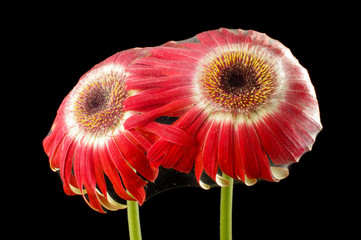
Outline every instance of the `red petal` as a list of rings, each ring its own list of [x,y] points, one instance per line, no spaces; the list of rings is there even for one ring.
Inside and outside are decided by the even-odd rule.
[[[220,125],[219,134],[219,138],[218,154],[219,164],[222,171],[223,172],[229,176],[233,177],[231,178],[236,178],[236,176],[234,172],[234,147],[235,142],[234,141],[234,132],[233,128],[232,123],[230,123],[225,121]]]
[[[271,173],[269,164],[267,156],[263,151],[260,144],[258,137],[251,124],[243,123],[239,125],[238,131],[239,129],[241,157],[243,158],[243,162],[246,176],[253,179],[262,178],[269,181],[274,181]]]
[[[191,59],[187,59],[183,56],[182,55],[179,59],[178,56],[175,60],[167,58],[167,59],[162,56],[161,58],[153,57],[147,57],[139,59],[133,68],[138,65],[147,66],[153,66],[157,69],[164,69],[171,68],[174,70],[187,70],[185,71],[195,70],[196,66],[197,66],[196,61],[197,60]],[[168,51],[167,56],[176,56],[175,54],[171,55]],[[155,50],[151,51],[154,53]]]
[[[176,100],[183,99],[193,95],[192,91],[192,87],[188,86],[184,86],[186,87],[182,87],[165,91],[157,89],[145,91],[137,95],[127,98],[124,102],[125,110],[130,111],[128,110],[137,111],[147,111],[155,109]]]
[[[204,123],[209,114],[205,113],[203,109],[197,105],[196,105],[185,113],[185,114],[173,124],[182,129],[184,129],[188,132],[193,135],[195,135],[199,129]]]
[[[211,49],[208,45],[196,43],[190,42],[184,42],[180,44],[180,45],[184,47],[189,48],[189,51],[191,51],[193,56],[195,56],[196,59],[198,55],[199,56],[198,58],[200,59],[206,54],[211,51],[212,51],[212,47]]]
[[[60,146],[63,139],[66,135],[66,131],[64,129],[62,125],[54,124],[51,131],[52,131],[43,141],[43,143],[44,149],[49,158],[50,165],[53,171],[60,168],[60,157],[62,150]]]
[[[124,188],[115,164],[110,156],[109,149],[109,147],[102,146],[99,150],[98,152],[99,154],[99,158],[102,164],[102,168],[103,168],[105,173],[111,182],[115,191],[118,196],[125,200],[134,200],[133,198],[129,196],[129,195]]]
[[[129,66],[130,65],[138,58],[144,55],[147,51],[147,49],[137,48],[122,51],[114,54],[103,61],[97,64],[93,67],[81,77],[79,81],[82,81],[88,74],[94,70],[104,66],[110,64],[114,65],[115,64],[120,66],[124,68]]]
[[[198,52],[194,51],[190,51],[189,49],[185,49],[180,45],[177,43],[175,44],[171,44],[171,46],[162,46],[154,48],[150,50],[152,57],[160,58],[168,60],[170,62],[182,61],[186,61],[194,64],[191,68],[193,68],[198,64],[196,64],[201,56],[203,55]]]
[[[165,147],[170,147],[166,144],[170,143],[163,139],[160,139],[156,142],[155,142],[149,150],[147,157],[151,163],[151,165],[158,168],[162,163],[163,161],[162,157],[167,154],[167,148]]]
[[[64,187],[64,189],[67,193],[72,192],[71,188],[69,187],[72,186],[78,188],[79,188],[77,183],[76,183],[73,175],[72,174],[72,170],[73,162],[75,151],[77,144],[74,138],[65,138],[64,141],[63,145],[64,149],[62,156],[62,164],[61,162],[60,172]]]
[[[175,166],[177,162],[179,162],[182,156],[183,152],[183,151],[182,147],[178,146],[179,145],[173,144],[168,142],[166,147],[167,151],[166,155],[164,155],[164,160],[163,158],[162,166],[166,168],[171,168]]]
[[[146,137],[146,135],[150,135],[146,132],[142,133],[141,130],[141,128],[137,128],[135,129],[131,129],[126,131],[126,132],[133,137],[138,144],[138,147],[142,149],[144,152],[148,152],[148,151],[152,145],[153,141],[148,138],[150,137]]]
[[[240,40],[238,35],[238,31],[237,30],[237,34],[233,31],[229,30],[225,28],[222,28],[218,30],[222,33],[223,37],[224,38],[225,38],[228,44],[239,44]]]
[[[187,78],[183,75],[174,75],[161,77],[157,76],[158,77],[150,76],[146,77],[142,76],[136,76],[132,75],[127,82],[127,87],[128,89],[132,89],[145,90],[153,88],[167,88],[171,89],[172,88],[184,86],[190,84],[191,80],[191,78]]]
[[[216,181],[216,176],[218,169],[218,157],[217,159],[218,143],[219,137],[218,133],[219,125],[216,121],[212,121],[204,126],[209,130],[206,134],[203,149],[203,162],[204,168],[207,174],[215,181]]]
[[[295,161],[295,159],[291,152],[284,146],[272,131],[267,125],[264,121],[259,121],[254,124],[254,125],[263,147],[273,163],[278,164],[287,164],[291,163]]]
[[[313,139],[313,142],[315,139],[317,134],[321,131],[322,127],[322,126],[320,122],[319,111],[314,112],[312,111],[306,111],[301,107],[298,105],[291,104],[287,102],[284,102],[282,106],[278,109],[281,113],[282,114],[286,114],[291,117],[298,121],[300,125],[302,125],[303,130],[307,131],[309,136]]]
[[[168,141],[182,146],[192,146],[195,144],[195,140],[193,136],[189,133],[175,126],[171,125],[165,125],[154,122],[152,122],[142,128],[152,133],[154,133]]]
[[[200,179],[204,169],[203,160],[203,151],[204,150],[200,151],[195,160],[195,175],[198,182],[199,183],[200,183]]]
[[[244,159],[242,155],[241,142],[241,138],[238,126],[236,126],[234,132],[234,163],[235,179],[238,179],[244,182],[245,182],[245,174]]]
[[[85,176],[84,181],[84,185],[86,189],[87,196],[87,200],[85,197],[86,202],[94,209],[102,213],[104,213],[103,208],[102,208],[97,196],[96,189],[97,181],[96,183],[95,154],[94,149],[92,145],[89,145],[86,149],[87,153],[87,157],[83,160],[85,160],[85,167],[84,172]]]
[[[87,157],[88,152],[86,144],[83,141],[83,139],[79,139],[81,140],[77,141],[76,146],[74,153],[73,160],[73,169],[74,175],[78,185],[79,189],[82,193],[83,195],[83,189],[85,174],[86,165],[85,164]]]
[[[123,181],[122,181],[124,185],[129,192],[138,202],[143,203],[145,199],[145,192],[143,195],[143,192],[139,189],[142,189],[146,184],[146,183],[142,178],[137,175],[133,169],[129,165],[124,157],[118,149],[117,145],[115,141],[116,140],[111,140],[107,142],[108,150],[110,154],[112,160],[116,167],[116,168],[121,176]]]
[[[194,160],[196,155],[199,151],[199,146],[196,145],[188,149],[182,149],[183,155],[180,160],[179,160],[174,164],[173,168],[178,171],[187,173],[189,172],[193,169],[194,165]],[[178,148],[182,148],[184,147],[180,147]]]
[[[287,151],[291,153],[294,159],[294,160],[298,161],[300,157],[305,151],[305,149],[300,145],[300,141],[302,141],[295,132],[295,131],[292,126],[292,125],[289,124],[288,120],[284,119],[280,116],[275,116],[279,114],[270,114],[262,119],[264,120],[264,121],[267,126],[271,131],[276,138],[287,150]]]
[[[256,44],[264,46],[270,45],[269,42],[270,39],[266,34],[262,33],[252,30],[248,30],[248,32],[247,32],[250,37],[252,37],[253,43]]]
[[[289,101],[290,102],[302,105],[312,109],[313,111],[318,110],[318,105],[317,100],[313,92],[308,91],[306,84],[302,83],[298,82],[300,83],[294,83],[290,84],[289,89],[288,88],[286,95],[285,93],[284,99]]]
[[[127,136],[122,134],[117,134],[114,139],[116,142],[117,146],[121,153],[123,157],[124,157],[131,167],[135,169],[137,173],[138,173],[147,179],[151,181],[154,181],[157,176],[158,170],[154,168],[151,167],[149,162],[144,152],[140,149],[134,144],[135,139],[130,139],[131,135]]]
[[[218,30],[211,30],[213,31],[208,31],[198,34],[197,37],[199,40],[201,42],[211,47],[220,47],[225,45],[228,44],[227,40],[222,33]]]
[[[152,147],[148,152],[147,156],[151,162],[152,166],[157,167],[161,165],[166,168],[173,168],[181,172],[189,172],[193,168],[194,162],[194,157],[198,151],[197,144],[191,147],[187,147],[177,145],[173,143],[169,142],[164,139],[159,139]]]
[[[161,67],[158,68],[154,66],[146,66],[142,65],[138,66],[139,65],[134,65],[127,71],[132,74],[145,77],[163,77],[172,75],[177,72],[177,75],[189,75],[193,73],[194,69],[190,69],[182,68],[175,69],[171,66],[163,67],[165,66]]]
[[[96,180],[96,183],[99,189],[106,198],[107,196],[107,188],[104,176],[104,172],[101,161],[100,156],[98,149],[98,146],[94,146],[94,151],[93,155],[94,159],[94,172]]]
[[[152,147],[149,151],[147,156],[151,161],[153,166],[159,167],[161,165],[168,167],[172,167],[177,170],[183,172],[189,172],[194,164],[194,159],[198,152],[198,145],[194,142],[185,147],[183,143],[178,145],[167,141],[165,137],[157,141]],[[183,116],[174,123],[174,126],[177,131],[183,131],[181,135],[185,134],[191,137],[191,136],[195,135],[199,128],[204,124],[204,120],[207,118],[208,114],[203,113],[203,111],[199,106],[195,106],[184,114]]]
[[[161,107],[145,113],[139,115],[135,115],[127,119],[124,124],[124,128],[126,129],[130,129],[135,127],[144,125],[154,120],[159,117],[169,115],[176,111],[179,111],[191,105],[191,104],[194,100],[191,98],[183,98],[178,100],[170,102],[170,103],[165,105]]]
[[[145,48],[133,48],[123,51],[119,52],[109,57],[101,63],[100,62],[100,66],[109,64],[113,64],[115,63],[120,65],[124,67],[126,67],[133,63],[133,61],[147,53],[147,49]]]
[[[248,130],[250,141],[252,142],[252,146],[254,153],[255,158],[254,161],[256,161],[258,166],[257,171],[257,177],[253,177],[252,174],[248,174],[247,169],[247,164],[245,164],[246,174],[248,177],[253,178],[260,178],[264,179],[268,181],[274,181],[274,179],[270,168],[270,164],[269,159],[266,153],[262,147],[261,144],[260,140],[254,127],[253,123],[248,126]]]
[[[288,108],[287,108],[283,106],[279,109],[280,114],[283,118],[287,119],[292,126],[294,130],[295,135],[297,135],[300,140],[299,142],[303,147],[306,150],[311,150],[312,146],[315,141],[315,138],[317,134],[321,129],[321,125],[313,125],[317,123],[312,121],[311,117],[306,118],[305,119],[301,112],[301,115],[296,113],[300,113],[299,109],[292,109],[293,105]]]

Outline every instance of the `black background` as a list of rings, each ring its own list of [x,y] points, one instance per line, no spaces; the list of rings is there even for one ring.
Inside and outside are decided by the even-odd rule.
[[[18,38],[22,43],[18,48],[17,63],[25,65],[25,104],[32,111],[25,116],[32,119],[19,128],[23,137],[14,142],[18,154],[23,154],[22,145],[32,148],[21,157],[21,164],[15,168],[25,170],[20,175],[21,183],[16,184],[10,195],[18,201],[12,202],[12,212],[18,216],[13,223],[21,226],[37,222],[28,232],[37,236],[55,236],[68,239],[84,239],[96,236],[111,239],[128,239],[127,219],[126,210],[101,214],[90,209],[80,196],[71,197],[64,194],[59,176],[50,170],[47,157],[42,148],[42,140],[48,133],[62,100],[75,85],[80,77],[93,66],[116,52],[135,47],[149,47],[159,45],[171,40],[181,40],[189,38],[200,32],[222,27],[252,29],[263,32],[287,46],[309,72],[319,100],[323,130],[319,135],[312,151],[305,154],[298,163],[290,166],[290,176],[278,183],[261,182],[251,187],[240,185],[234,187],[233,234],[235,239],[270,237],[283,239],[296,237],[325,236],[338,229],[338,223],[343,220],[344,205],[337,200],[343,191],[339,184],[348,178],[339,162],[335,143],[334,104],[336,100],[330,89],[332,81],[337,81],[337,67],[332,48],[339,30],[333,21],[333,14],[319,15],[322,10],[310,5],[298,12],[297,7],[268,11],[258,12],[257,6],[245,9],[229,6],[224,10],[215,6],[211,9],[194,9],[189,5],[179,12],[175,12],[176,6],[154,9],[139,3],[139,6],[120,7],[104,6],[89,11],[81,8],[74,9],[70,6],[59,9],[55,6],[33,15],[29,23],[24,19],[17,33]],[[205,191],[199,188],[181,188],[168,191],[153,197],[140,208],[143,239],[219,239],[219,202],[220,188]]]

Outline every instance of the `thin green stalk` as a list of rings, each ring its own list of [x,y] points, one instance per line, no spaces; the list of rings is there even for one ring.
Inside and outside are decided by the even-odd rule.
[[[139,211],[138,202],[136,201],[127,201],[127,205],[128,221],[129,232],[130,240],[142,240],[140,223],[139,215]]]
[[[227,175],[223,174],[223,178],[224,178],[230,181],[230,182],[229,186],[221,188],[221,192],[220,211],[220,240],[231,240],[232,238],[232,211],[233,189],[233,179]]]

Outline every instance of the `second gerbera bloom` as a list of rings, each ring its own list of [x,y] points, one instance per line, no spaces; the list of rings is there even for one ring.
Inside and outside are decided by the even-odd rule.
[[[126,208],[125,200],[137,201],[141,204],[145,201],[146,195],[144,188],[148,181],[154,181],[158,173],[158,169],[151,167],[145,155],[153,142],[149,135],[141,129],[137,128],[128,131],[124,129],[123,124],[126,119],[134,113],[124,111],[123,102],[132,94],[126,84],[129,74],[126,69],[136,59],[142,56],[146,50],[135,48],[115,54],[95,66],[80,78],[79,82],[63,101],[59,109],[55,120],[48,135],[43,141],[44,149],[49,157],[50,167],[55,171],[59,171],[63,184],[64,191],[69,195],[82,195],[87,203],[95,210],[103,213],[106,209],[111,210]]]
[[[137,94],[123,101],[125,109],[142,113],[131,117],[125,123],[125,128],[129,129],[141,126],[161,137],[150,149],[147,156],[153,165],[171,168],[187,173],[195,165],[198,181],[203,171],[222,185],[222,179],[216,174],[219,170],[235,179],[240,180],[251,186],[259,178],[269,181],[277,181],[289,175],[286,165],[298,161],[302,154],[311,149],[317,134],[322,128],[316,96],[307,72],[292,55],[290,51],[279,42],[263,34],[253,31],[219,29],[198,34],[195,38],[180,42],[170,42],[162,46],[150,49],[148,56],[138,59],[129,70],[132,74],[128,82],[130,87],[137,90]],[[180,117],[172,126],[165,126],[171,131],[165,131],[154,126],[154,120],[162,116]],[[208,187],[201,182],[202,187]]]

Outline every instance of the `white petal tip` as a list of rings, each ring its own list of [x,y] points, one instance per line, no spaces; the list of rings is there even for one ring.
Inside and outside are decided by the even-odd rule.
[[[274,177],[277,181],[281,180],[285,178],[289,175],[289,170],[287,168],[279,167],[271,167],[271,171]]]
[[[245,183],[247,186],[251,186],[255,184],[256,182],[257,184],[257,179],[251,179],[246,176],[245,177]]]
[[[206,184],[201,181],[199,181],[199,184],[203,189],[208,190],[210,189],[210,185]]]
[[[221,187],[225,187],[229,186],[230,182],[230,181],[226,179],[219,175],[216,175],[216,183]]]

